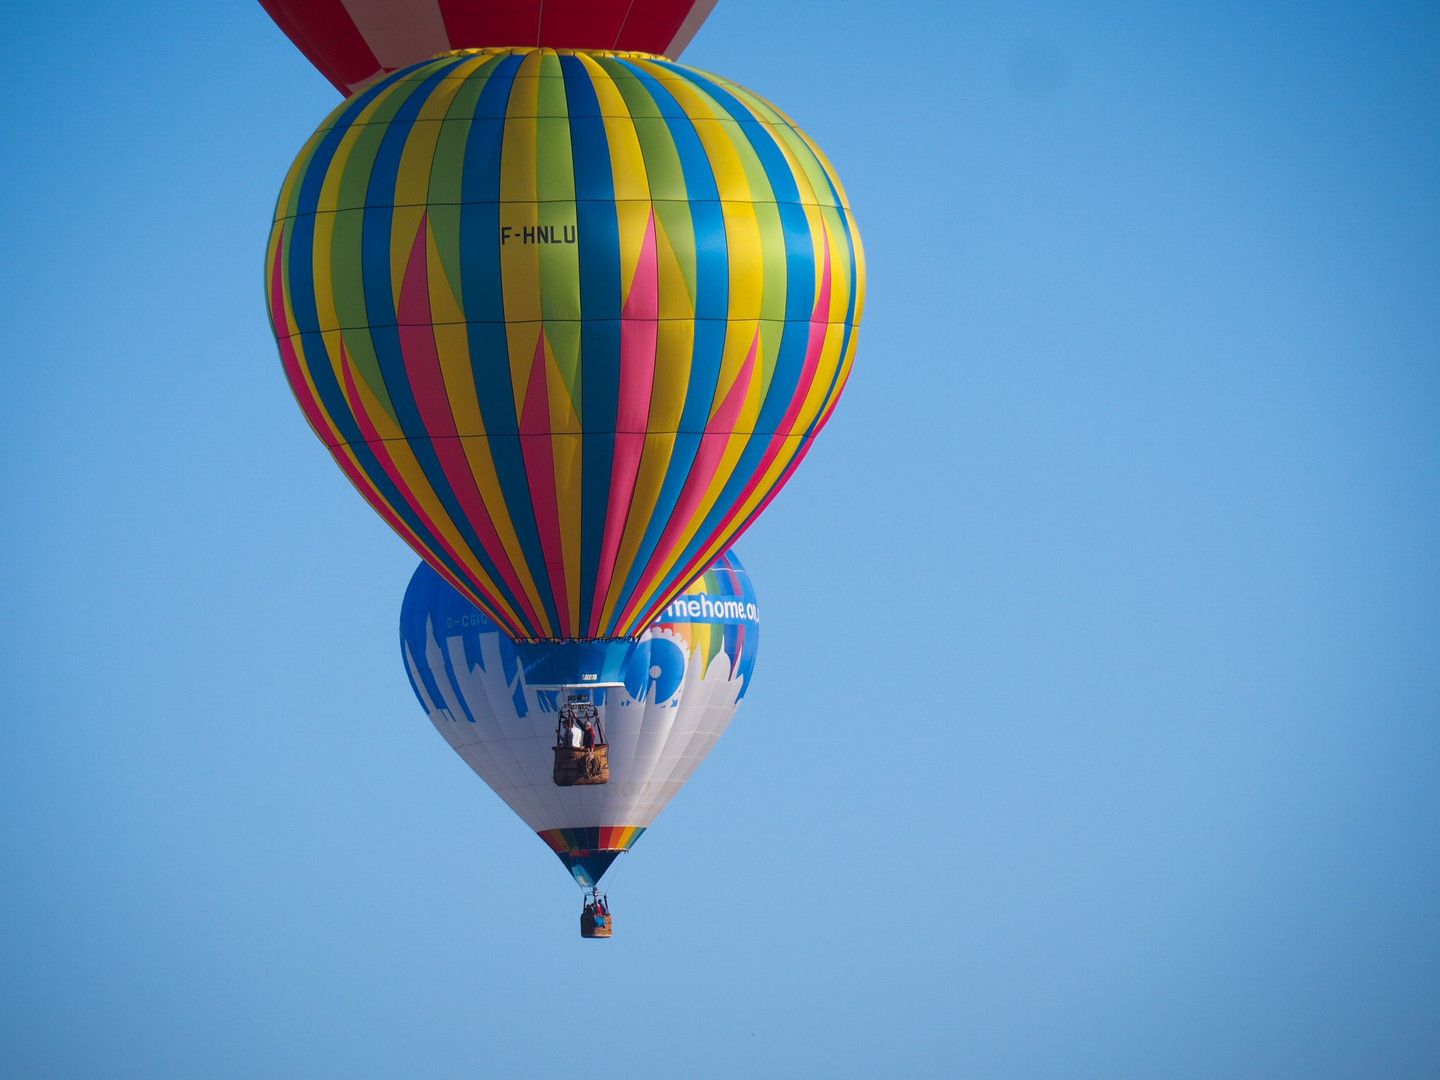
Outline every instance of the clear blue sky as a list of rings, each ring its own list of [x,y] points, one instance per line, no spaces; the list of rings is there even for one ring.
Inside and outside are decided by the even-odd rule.
[[[259,272],[272,201],[292,156],[337,98],[254,2],[14,4],[6,9],[0,232],[5,353],[0,448],[3,638],[0,715],[0,1074],[60,1078],[551,1076],[629,1077],[1354,1078],[1433,1076],[1440,1051],[1440,44],[1434,3],[859,3],[723,0],[685,58],[767,94],[819,140],[846,182],[868,249],[872,286],[852,384],[816,451],[741,547],[763,604],[764,644],[750,697],[710,760],[609,880],[619,931],[610,944],[578,940],[576,890],[557,861],[443,744],[414,702],[398,657],[396,615],[415,559],[342,480],[292,402],[266,326]]]

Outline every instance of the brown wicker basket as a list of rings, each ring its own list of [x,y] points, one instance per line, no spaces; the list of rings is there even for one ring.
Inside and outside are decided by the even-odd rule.
[[[565,746],[554,746],[554,763],[552,777],[554,784],[561,787],[602,784],[609,781],[608,744],[599,744],[590,750]]]
[[[597,918],[588,908],[581,913],[581,938],[610,938],[613,934],[613,915],[608,914],[604,916],[604,925],[597,925]]]

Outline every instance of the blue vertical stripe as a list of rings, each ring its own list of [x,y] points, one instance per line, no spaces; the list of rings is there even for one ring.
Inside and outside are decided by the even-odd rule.
[[[573,56],[561,56],[570,120],[571,147],[577,207],[581,308],[581,396],[579,413],[583,432],[579,633],[588,633],[608,509],[620,381],[621,317],[625,284],[621,279],[620,243],[610,149],[594,85],[583,60]]]

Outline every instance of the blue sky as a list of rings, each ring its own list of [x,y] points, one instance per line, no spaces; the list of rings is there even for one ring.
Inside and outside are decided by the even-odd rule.
[[[549,1076],[583,1066],[589,1076],[1354,1077],[1426,1075],[1440,1052],[1440,141],[1440,11],[1428,4],[721,3],[685,58],[766,94],[817,138],[846,182],[868,249],[871,286],[855,374],[835,418],[793,482],[740,545],[763,607],[764,647],[740,717],[687,788],[607,880],[619,920],[611,943],[578,940],[576,891],[558,862],[441,742],[411,696],[395,644],[399,603],[416,559],[358,499],[307,428],[285,385],[264,315],[259,266],[274,196],[295,151],[337,99],[255,3],[87,3],[6,13],[1,238],[6,351],[0,467],[4,647],[0,681],[0,1072],[27,1077]]]

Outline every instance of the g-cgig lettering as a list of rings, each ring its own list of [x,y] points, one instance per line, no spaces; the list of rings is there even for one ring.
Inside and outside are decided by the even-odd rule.
[[[477,612],[473,614],[463,614],[459,616],[446,616],[446,630],[474,627],[481,629],[489,629],[493,627],[493,623],[485,616]]]

